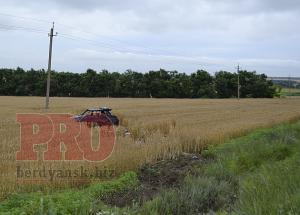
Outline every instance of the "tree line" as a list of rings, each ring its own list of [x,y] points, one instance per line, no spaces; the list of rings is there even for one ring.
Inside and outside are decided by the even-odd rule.
[[[131,97],[144,98],[148,97],[159,98],[232,98],[237,96],[238,74],[224,71],[217,72],[213,75],[203,70],[199,70],[189,75],[185,73],[180,73],[176,71],[167,71],[163,69],[156,71],[150,71],[146,73],[141,73],[129,70],[123,73],[115,72],[111,72],[104,70],[98,72],[89,68],[85,73],[58,72],[54,71],[51,74],[51,96],[72,97]],[[0,95],[11,96],[45,96],[47,73],[45,70],[30,70],[26,71],[21,68],[15,69],[0,69]],[[254,72],[240,71],[239,75],[240,83],[240,98],[271,98],[277,95],[276,87],[272,81],[268,80],[266,75]]]

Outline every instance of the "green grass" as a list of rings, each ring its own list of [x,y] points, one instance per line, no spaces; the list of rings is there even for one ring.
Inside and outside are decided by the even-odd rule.
[[[136,173],[132,172],[127,172],[118,179],[107,182],[93,184],[86,188],[82,189],[72,189],[54,192],[46,194],[39,192],[14,194],[6,200],[0,203],[0,215],[47,215],[45,214],[53,215],[71,215],[92,214],[92,212],[96,210],[98,211],[103,210],[110,211],[111,209],[104,205],[98,200],[101,196],[116,192],[121,192],[128,189],[131,189],[137,185],[138,181]]]
[[[230,181],[229,178],[234,178],[239,181],[237,194],[238,198],[236,202],[232,207],[232,213],[241,214],[300,214],[300,157],[300,122],[292,125],[283,125],[276,128],[262,130],[247,136],[207,151],[205,154],[216,157],[216,161],[205,167],[205,174],[211,175],[223,180]]]
[[[266,214],[300,214],[300,122],[292,125],[283,125],[275,128],[260,130],[244,137],[233,140],[225,144],[211,148],[201,153],[210,161],[206,164],[199,167],[196,171],[196,175],[188,176],[184,183],[180,188],[167,191],[160,196],[145,204],[142,209],[143,214],[197,214],[213,212],[217,214],[241,214],[245,215]]]
[[[293,157],[276,165],[272,164],[263,165],[256,173],[242,181],[241,184],[240,198],[237,204],[236,209],[237,214],[300,214],[300,168],[299,157]]]
[[[290,88],[292,89],[287,88],[283,88],[281,91],[281,96],[300,96],[300,89],[296,88]]]
[[[233,196],[233,191],[232,187],[228,182],[224,181],[219,181],[212,177],[196,177],[188,176],[185,180],[182,186],[178,189],[170,190],[165,192],[160,196],[149,202],[145,204],[141,211],[141,214],[167,214],[171,215],[174,214],[198,214],[205,213],[222,208],[229,204],[232,200],[229,196]]]

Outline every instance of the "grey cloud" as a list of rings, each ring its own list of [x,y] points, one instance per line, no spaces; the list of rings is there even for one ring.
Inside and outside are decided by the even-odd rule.
[[[213,1],[209,0],[145,0],[141,1],[137,0],[84,0],[55,0],[49,1],[43,0],[37,1],[29,0],[25,1],[17,0],[12,0],[13,4],[17,4],[21,7],[34,8],[32,13],[46,11],[50,8],[50,12],[53,11],[58,13],[68,14],[73,10],[72,16],[75,16],[73,20],[79,20],[76,16],[81,17],[85,15],[90,17],[94,14],[99,17],[99,25],[101,26],[102,22],[101,17],[105,16],[103,21],[108,21],[104,19],[109,19],[114,23],[113,25],[118,27],[122,26],[123,30],[143,31],[154,32],[163,32],[171,30],[204,30],[222,31],[227,30],[241,19],[244,19],[250,16],[256,16],[260,14],[266,15],[271,14],[277,11],[295,13],[295,10],[300,8],[300,1],[294,0],[285,1],[281,0],[217,0]],[[263,25],[265,21],[273,21],[266,19],[259,20]],[[299,18],[300,14],[296,12],[293,18]],[[98,20],[91,20],[94,22],[98,22]],[[251,24],[256,25],[256,23],[249,23]]]
[[[260,5],[266,9],[277,10],[277,11],[288,10],[299,10],[300,8],[300,1],[298,0],[261,0],[263,1],[258,1]]]
[[[300,56],[298,51],[300,38],[300,31],[298,27],[300,18],[300,1],[296,0],[145,0],[51,0],[25,0],[12,0],[8,1],[0,0],[1,6],[0,12],[38,19],[57,21],[57,32],[64,33],[98,41],[102,44],[109,42],[105,38],[96,35],[104,35],[108,38],[127,41],[129,45],[109,41],[118,49],[127,49],[132,51],[133,55],[117,55],[108,50],[99,57],[95,58],[92,51],[100,52],[104,50],[102,45],[92,47],[85,41],[71,41],[62,37],[55,38],[54,58],[59,69],[67,68],[77,71],[82,68],[96,65],[108,68],[118,68],[123,71],[131,64],[138,69],[145,70],[171,64],[179,69],[193,70],[197,67],[205,66],[212,71],[219,69],[232,68],[240,60],[251,69],[268,71],[283,72],[293,71],[299,74],[300,68],[299,63],[293,63],[291,67],[287,62],[298,62]],[[7,62],[33,67],[47,61],[47,36],[40,38],[30,34],[25,42],[25,38],[14,37],[4,28],[2,33],[0,37],[5,44],[1,44],[3,50],[10,50],[6,56],[0,56],[0,66],[5,66]],[[0,24],[8,23],[12,25],[42,28],[48,31],[50,25],[29,21],[0,16]],[[76,56],[81,64],[74,62],[62,53],[70,55],[75,48],[83,50],[89,49],[93,50],[82,52]],[[31,48],[40,55],[23,60],[24,52],[30,57]],[[134,45],[145,54],[141,56],[133,50]],[[75,26],[80,32],[66,27],[65,25]],[[37,41],[44,42],[43,46],[37,45]],[[40,60],[41,53],[45,53],[45,57]],[[15,43],[16,47],[11,49],[10,45]],[[148,52],[157,56],[146,55]],[[94,34],[87,34],[81,32],[90,32]],[[173,57],[177,55],[185,57]],[[263,59],[262,61],[252,59]],[[25,48],[24,43],[28,44]]]
[[[120,11],[129,10],[143,13],[148,12],[153,14],[154,16],[166,10],[176,11],[185,10],[187,7],[189,10],[198,9],[216,9],[221,11],[225,10],[246,11],[248,10],[260,12],[260,11],[277,10],[281,11],[284,10],[298,10],[300,7],[300,1],[296,0],[213,0],[215,1],[207,0],[191,0],[187,1],[183,0],[142,0],[144,1],[136,0],[122,0],[124,1],[116,0],[54,0],[50,1],[46,0],[42,0],[38,1],[34,0],[11,0],[12,4],[18,4],[21,6],[32,6],[34,5],[38,7],[51,6],[60,9],[64,8],[70,9],[74,9],[89,12],[95,10],[103,10]]]

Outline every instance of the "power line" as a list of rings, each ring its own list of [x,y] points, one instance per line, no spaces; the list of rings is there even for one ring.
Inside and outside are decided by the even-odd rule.
[[[93,40],[86,38],[70,35],[68,34],[60,33],[60,36],[64,38],[70,39],[76,41],[85,41],[92,44],[97,45],[101,44],[104,46],[102,47],[114,49],[114,47],[110,45],[103,42],[101,42]]]
[[[131,46],[133,45],[123,40],[109,38],[106,36],[98,34],[93,33],[88,31],[84,31],[80,29],[77,27],[72,26],[63,24],[58,22],[59,24],[68,28],[71,29],[75,30],[76,32],[86,34],[99,38],[99,37],[112,42],[116,42],[122,44],[122,43],[129,46]]]
[[[66,28],[73,29],[77,32],[93,36],[99,38],[105,38],[105,40],[109,40],[111,42],[106,42],[83,37],[71,34],[64,33],[63,29],[59,31],[61,38],[69,39],[75,41],[83,41],[87,42],[95,47],[108,49],[112,51],[128,54],[142,55],[162,57],[173,57],[170,55],[166,55],[156,54],[157,52],[166,51],[151,47],[139,46],[134,46],[124,41],[116,39],[110,39],[105,36],[100,35],[86,31],[82,31],[77,27],[72,26],[63,24],[59,22],[58,23],[59,26],[65,26]],[[34,28],[12,25],[0,24],[0,30],[9,31],[13,30],[31,32],[31,33],[44,34],[49,32],[45,30],[40,28]],[[9,17],[17,19],[27,20],[31,20],[37,22],[46,23],[50,23],[50,21],[39,19],[32,18],[28,17],[17,16],[9,14],[0,13],[0,15]],[[118,44],[112,44],[116,42]],[[197,65],[200,63],[196,63]],[[174,56],[177,57],[179,56]]]
[[[157,48],[153,49],[152,47],[138,46],[132,45],[124,41],[119,40],[115,39],[110,39],[104,36],[99,35],[85,31],[78,30],[77,32],[81,32],[82,33],[91,35],[95,37],[100,37],[104,38],[104,40],[110,40],[107,42],[108,41],[104,42],[103,40],[101,42],[99,41],[88,38],[76,36],[65,33],[62,32],[61,34],[66,36],[66,37],[70,39],[74,38],[74,40],[83,40],[89,42],[98,44],[100,43],[110,47],[113,47],[114,50],[118,51],[120,50],[120,46],[122,46],[123,51],[130,52],[142,53],[144,54],[152,52],[153,53],[164,50],[156,49]],[[141,51],[142,48],[145,51]],[[117,44],[115,43],[114,45],[114,42],[117,42]],[[125,48],[124,46],[125,44]]]
[[[77,27],[69,25],[64,24],[60,22],[56,22],[56,25],[60,25],[70,29],[76,30],[74,31],[78,32],[91,35],[97,37],[104,37],[109,40],[114,41],[121,43],[126,43],[129,45],[127,42],[121,40],[108,38],[102,35],[92,33],[87,31],[83,31],[81,30]],[[4,13],[0,13],[1,16],[11,17],[12,18],[25,20],[29,20],[38,22],[47,23],[53,23],[50,21],[39,19],[34,18],[30,17],[26,17],[13,15]]]
[[[108,40],[115,41],[115,42],[124,43],[128,45],[132,45],[124,41],[121,40],[108,38],[102,35],[96,34],[91,32],[85,31],[80,30],[78,27],[73,26],[64,24],[60,22],[56,22],[56,25],[60,25],[65,27],[71,29],[75,30],[77,32],[91,35],[97,37],[102,37]],[[26,20],[30,20],[38,22],[47,23],[52,23],[51,21],[41,20],[43,19],[38,19],[30,17],[26,17],[13,15],[4,13],[0,13],[1,16],[11,17],[12,18]]]
[[[17,19],[29,20],[39,22],[46,23],[50,24],[48,23],[52,23],[52,22],[40,19],[33,18],[31,17],[27,17],[12,15],[13,14],[0,13],[1,16],[4,16]]]
[[[63,38],[69,39],[75,41],[83,41],[87,42],[92,45],[99,48],[105,48],[113,51],[127,54],[144,55],[150,56],[165,57],[182,57],[180,56],[175,56],[156,54],[150,54],[146,52],[131,49],[131,48],[116,46],[103,42],[94,40],[87,38],[76,36],[69,34],[64,33],[60,33],[60,37]],[[44,34],[49,32],[39,28],[33,28],[20,26],[0,24],[0,30],[11,31],[11,30],[24,31],[33,33]],[[198,65],[195,61],[194,65],[195,63]]]
[[[112,49],[110,50],[124,52],[125,50],[126,49],[120,50],[122,49],[118,48],[106,43],[93,40],[86,38],[76,36],[68,34],[63,33],[62,32],[61,37],[77,41],[83,41],[88,42],[98,47]],[[0,30],[9,31],[23,31],[35,33],[40,33],[44,34],[49,32],[41,29],[35,28],[24,27],[13,25],[0,24]]]
[[[106,44],[106,45],[111,47],[113,46],[112,43],[118,43],[117,47],[118,46],[125,45],[130,46],[130,48],[125,48],[131,52],[140,52],[141,47],[144,50],[148,50],[148,52],[165,51],[156,48],[154,51],[153,47],[140,46],[142,45],[136,46],[131,44],[123,40],[117,39],[107,38],[109,37],[93,33],[88,31],[84,31],[74,26],[64,24],[60,22],[56,22],[56,25],[60,25],[70,29],[72,29],[79,33],[83,33],[86,34],[99,38],[99,37],[109,41],[111,42],[107,43]],[[52,22],[48,20],[38,19],[30,17],[19,16],[10,14],[2,13],[0,13],[0,15],[17,19],[27,20],[31,20],[36,22],[47,23],[52,23]],[[98,41],[88,39],[84,38],[79,38],[76,36],[74,36],[78,39],[87,41],[90,40],[90,42],[99,43]],[[68,36],[70,40],[71,38],[69,37],[74,37],[73,35],[68,35],[60,31],[63,34],[67,36],[66,39]],[[119,48],[115,48],[113,49],[118,51]],[[146,51],[142,52],[145,53],[145,52]]]
[[[76,36],[69,34],[64,33],[60,33],[60,35],[63,39],[64,38],[76,41],[83,41],[87,42],[92,45],[96,47],[104,48],[109,49],[113,51],[127,53],[141,54],[145,54],[145,52],[142,52],[136,49],[129,48],[123,47],[118,46],[103,42],[104,41],[98,41],[87,38]],[[37,28],[24,27],[20,26],[12,25],[0,24],[0,30],[9,31],[24,31],[34,33],[44,34],[49,32],[39,28]]]
[[[32,32],[45,33],[48,32],[42,29],[32,28],[28,27],[24,27],[12,25],[0,24],[0,29],[9,31],[14,30],[18,30]]]
[[[63,38],[70,39],[76,41],[83,41],[87,42],[92,45],[96,47],[105,48],[107,48],[117,52],[135,53],[136,54],[146,54],[138,50],[136,50],[124,47],[120,48],[119,46],[112,45],[108,43],[102,42],[104,41],[100,41],[92,40],[87,38],[70,35],[68,34],[60,33],[60,36]]]

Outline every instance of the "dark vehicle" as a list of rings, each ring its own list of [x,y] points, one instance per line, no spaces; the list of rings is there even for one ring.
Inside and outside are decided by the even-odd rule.
[[[111,108],[103,107],[102,108],[98,108],[88,109],[86,110],[82,113],[73,117],[73,119],[77,121],[78,122],[87,122],[87,125],[90,126],[99,126],[110,125],[114,125],[118,126],[119,124],[119,120],[117,116],[111,114],[112,109]]]

